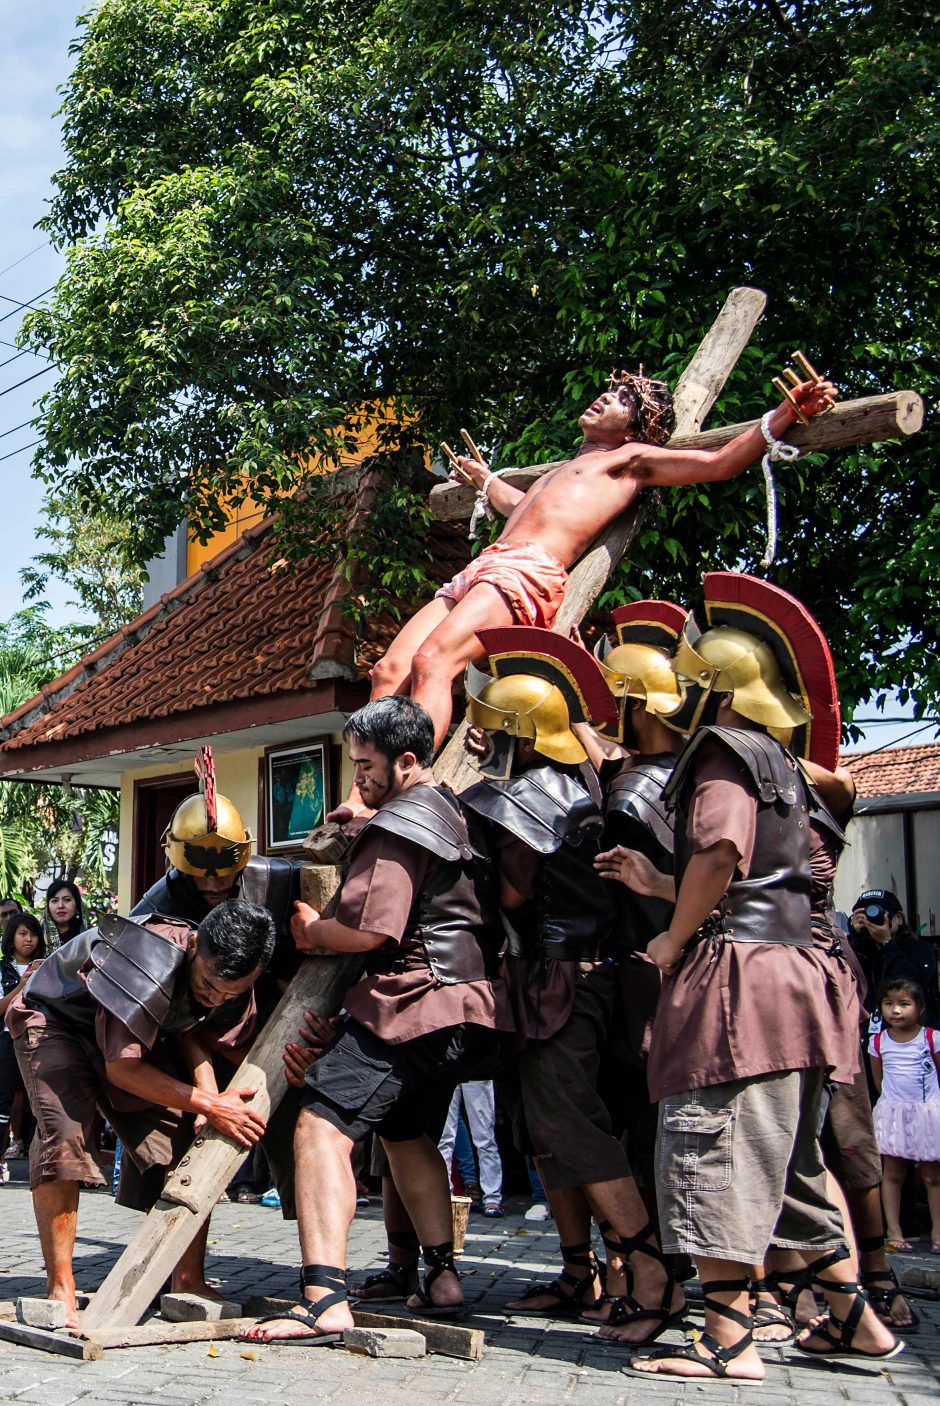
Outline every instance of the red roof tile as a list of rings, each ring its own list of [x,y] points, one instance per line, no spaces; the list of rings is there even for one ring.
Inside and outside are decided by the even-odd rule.
[[[252,527],[172,591],[0,723],[0,754],[219,704],[311,688],[319,677],[363,678],[395,633],[398,625],[391,617],[371,622],[357,639],[353,621],[341,610],[348,583],[336,564],[317,557],[287,563],[277,557],[274,524],[272,519]],[[447,580],[467,559],[467,541],[459,527],[433,523],[429,531],[433,561],[428,573],[436,584]]]
[[[843,755],[843,764],[852,772],[860,798],[872,798],[880,796],[940,791],[940,741],[916,746],[887,748],[874,752]]]

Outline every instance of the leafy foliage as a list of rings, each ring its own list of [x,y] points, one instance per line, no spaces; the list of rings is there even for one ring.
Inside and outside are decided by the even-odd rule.
[[[72,879],[79,873],[101,890],[106,886],[99,840],[105,829],[118,823],[119,797],[116,791],[80,788],[69,789],[53,784],[0,781],[0,895],[14,894],[31,901],[34,882],[42,873]],[[66,667],[61,650],[74,654],[61,633],[50,628],[43,619],[43,608],[34,606],[18,613],[0,626],[0,709],[3,715],[15,710]]]
[[[766,408],[769,377],[796,345],[853,394],[910,385],[932,401],[937,389],[937,11],[924,0],[821,0],[813,5],[735,0],[609,0],[310,0],[114,0],[85,14],[63,106],[67,158],[46,228],[68,251],[68,269],[48,306],[27,319],[27,339],[52,353],[61,375],[42,403],[39,469],[81,509],[103,506],[132,525],[139,560],[154,554],[183,514],[203,537],[221,526],[223,497],[247,492],[272,506],[302,483],[309,492],[291,511],[298,540],[336,539],[329,481],[311,472],[312,451],[337,462],[368,401],[389,407],[389,438],[378,446],[407,525],[421,513],[399,472],[403,428],[416,426],[428,445],[465,423],[506,462],[549,460],[571,449],[575,415],[614,361],[676,376],[732,285],[753,282],[770,293],[770,312],[711,419],[739,420]],[[842,697],[850,705],[897,683],[924,709],[940,700],[940,664],[934,656],[940,605],[936,575],[938,514],[927,434],[920,442],[827,456],[781,474],[784,547],[775,577],[816,611],[841,662]],[[620,572],[615,594],[669,594],[694,602],[702,568],[753,564],[762,550],[760,481],[754,473],[724,487],[671,493]],[[401,551],[407,526],[370,551],[373,596],[421,572],[421,551]]]
[[[73,590],[72,603],[90,623],[73,626],[65,633],[72,646],[90,648],[142,611],[144,568],[132,559],[133,529],[128,520],[99,505],[94,512],[82,511],[72,499],[55,491],[46,496],[45,518],[35,534],[48,544],[21,573],[26,600],[42,600],[49,578],[57,578]]]

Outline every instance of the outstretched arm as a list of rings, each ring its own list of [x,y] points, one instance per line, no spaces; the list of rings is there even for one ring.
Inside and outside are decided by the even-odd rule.
[[[465,475],[472,480],[479,490],[488,483],[487,500],[496,512],[508,517],[525,495],[524,491],[514,487],[492,473],[487,466],[480,464],[477,460],[464,456],[457,456],[459,464]],[[452,480],[459,481],[451,474]]]
[[[673,450],[656,446],[632,445],[634,455],[628,463],[632,473],[645,486],[675,486],[694,483],[730,480],[763,457],[766,447],[760,427],[756,425],[717,450]],[[803,382],[793,389],[793,395],[807,416],[811,417],[822,412],[832,404],[837,392],[831,381]],[[769,429],[775,439],[781,439],[796,418],[788,402],[783,401],[771,415]]]

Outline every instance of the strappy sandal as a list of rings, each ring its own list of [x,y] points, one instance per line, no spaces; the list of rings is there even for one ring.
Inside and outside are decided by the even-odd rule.
[[[891,1265],[882,1270],[860,1271],[860,1281],[872,1307],[885,1326],[894,1331],[912,1332],[917,1330],[921,1320],[910,1304]],[[893,1322],[890,1315],[894,1302],[899,1297],[904,1298],[911,1316],[910,1323],[901,1324]],[[861,1254],[869,1254],[883,1249],[885,1245],[884,1235],[860,1240],[856,1243]]]
[[[812,1319],[801,1325],[797,1318],[797,1304],[802,1293],[806,1291],[814,1292],[813,1272],[808,1268],[797,1270],[784,1270],[772,1272],[765,1281],[772,1292],[778,1296],[782,1308],[788,1315],[796,1332],[809,1325]],[[844,1252],[840,1251],[838,1257],[844,1257]]]
[[[714,1293],[745,1290],[749,1284],[747,1278],[703,1283],[703,1301],[706,1308],[746,1329],[741,1338],[731,1346],[724,1346],[710,1333],[705,1332],[693,1343],[672,1347],[664,1346],[639,1356],[621,1371],[634,1371],[639,1375],[655,1380],[660,1379],[691,1381],[698,1385],[711,1381],[729,1379],[728,1364],[741,1355],[753,1341],[750,1316],[719,1303],[710,1296]],[[705,1368],[710,1375],[702,1377],[664,1371],[648,1374],[635,1366],[636,1361],[672,1360],[693,1362]],[[736,1384],[746,1384],[750,1378],[730,1377]],[[753,1385],[761,1385],[759,1379],[753,1379]],[[704,1348],[708,1356],[703,1355],[699,1348]]]
[[[760,1339],[755,1336],[754,1341],[757,1346],[782,1346],[792,1342],[797,1331],[793,1316],[790,1310],[782,1304],[776,1302],[761,1304],[759,1300],[760,1295],[771,1296],[777,1291],[772,1277],[750,1279],[750,1301],[752,1329],[764,1327],[784,1327],[787,1331],[787,1337],[768,1339]]]
[[[318,1332],[318,1320],[330,1307],[347,1302],[346,1281],[346,1270],[338,1267],[315,1264],[302,1267],[300,1278],[300,1300],[289,1310],[265,1316],[257,1320],[254,1327],[277,1321],[301,1322],[312,1330],[310,1334],[296,1335],[287,1334],[258,1338],[243,1334],[239,1335],[241,1341],[258,1344],[288,1343],[297,1346],[330,1346],[343,1343],[343,1332]],[[303,1295],[307,1287],[326,1288],[332,1291],[314,1303]]]
[[[906,1343],[896,1336],[892,1348],[881,1352],[874,1352],[853,1346],[853,1340],[869,1299],[861,1284],[855,1281],[838,1282],[818,1279],[819,1272],[846,1257],[844,1249],[836,1251],[807,1267],[813,1274],[815,1283],[832,1293],[852,1295],[854,1300],[845,1319],[838,1318],[831,1310],[817,1325],[810,1328],[809,1335],[822,1339],[828,1345],[821,1349],[812,1348],[797,1339],[794,1345],[797,1350],[810,1357],[827,1359],[851,1357],[874,1361],[888,1361],[904,1350]],[[832,1329],[836,1330],[837,1336],[833,1335]]]
[[[390,1252],[397,1251],[399,1256],[395,1259],[390,1258],[387,1265],[370,1273],[351,1291],[354,1302],[399,1303],[414,1294],[418,1286],[419,1240],[414,1232],[389,1232],[387,1236]],[[388,1285],[392,1292],[377,1294],[365,1294],[364,1291]]]
[[[520,1306],[507,1309],[508,1313],[566,1320],[578,1318],[585,1306],[584,1300],[592,1288],[601,1281],[600,1266],[589,1242],[559,1247],[565,1265],[558,1277],[547,1283],[534,1282],[512,1302]],[[556,1302],[549,1305],[531,1309],[522,1306],[528,1302],[551,1294]],[[581,1279],[570,1272],[568,1265],[587,1268],[590,1272]]]
[[[628,1271],[628,1293],[607,1298],[610,1310],[605,1321],[582,1317],[581,1322],[598,1323],[599,1327],[617,1327],[648,1320],[654,1325],[644,1338],[624,1344],[629,1347],[643,1347],[653,1342],[667,1329],[681,1322],[686,1312],[685,1306],[674,1313],[671,1308],[672,1296],[677,1283],[670,1266],[655,1240],[657,1232],[654,1223],[650,1220],[643,1230],[631,1237],[604,1238],[605,1245],[620,1254]],[[629,1271],[629,1258],[634,1253],[643,1253],[657,1261],[665,1271],[666,1279],[659,1308],[645,1308],[632,1294],[632,1275]],[[597,1335],[593,1335],[591,1341],[596,1340]]]
[[[431,1297],[430,1290],[436,1280],[445,1272],[449,1271],[459,1278],[453,1255],[453,1240],[438,1245],[421,1247],[426,1269],[421,1281],[414,1291],[414,1296],[418,1298],[421,1307],[416,1308],[406,1305],[415,1317],[429,1319],[458,1319],[466,1314],[467,1306],[464,1302],[449,1305],[437,1304]]]

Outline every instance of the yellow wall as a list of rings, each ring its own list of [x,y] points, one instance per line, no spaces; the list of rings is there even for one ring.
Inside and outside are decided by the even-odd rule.
[[[217,791],[230,799],[239,811],[247,828],[254,838],[258,839],[260,824],[258,797],[259,764],[265,754],[263,747],[215,753]],[[184,759],[123,774],[121,788],[119,834],[118,911],[126,914],[130,906],[133,835],[134,785],[136,781],[183,772],[189,770]],[[341,797],[346,795],[352,782],[352,769],[344,746],[339,793]],[[331,743],[342,744],[341,733],[328,735]],[[197,790],[197,779],[193,771],[193,791]]]
[[[191,539],[187,545],[187,575],[191,575],[204,563],[210,560],[249,528],[264,518],[265,510],[250,497],[238,508],[226,508],[227,526],[203,544]],[[354,453],[341,455],[340,461],[343,466],[351,466],[376,453],[379,446],[379,425],[387,413],[382,406],[364,406],[364,410],[369,417],[356,432],[358,443]],[[304,467],[304,473],[332,473],[335,467],[332,461],[325,464],[317,458],[311,458]],[[426,457],[426,466],[430,471],[430,453]]]

